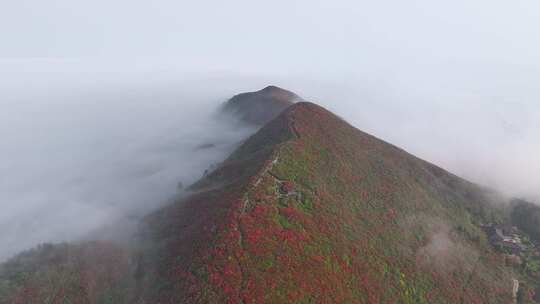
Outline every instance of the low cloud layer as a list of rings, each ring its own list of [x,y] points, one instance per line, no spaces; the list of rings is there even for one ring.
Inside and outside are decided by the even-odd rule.
[[[540,91],[535,81],[540,75],[540,69],[511,64],[460,61],[433,64],[428,66],[403,61],[396,68],[386,69],[378,63],[364,65],[360,71],[315,71],[310,75],[275,73],[274,77],[252,74],[248,81],[238,82],[251,84],[247,89],[255,89],[271,83],[293,90],[307,100],[323,105],[356,127],[402,148],[415,155],[469,180],[492,188],[512,197],[521,197],[540,203],[540,101]],[[231,82],[231,87],[245,87]]]
[[[396,72],[392,75],[370,83],[369,73],[363,74],[356,80],[358,87],[349,82],[337,86],[347,93],[332,99],[332,92],[323,92],[321,101],[357,127],[380,137],[452,172],[470,180],[493,188],[511,196],[525,197],[531,200],[540,200],[540,104],[540,93],[534,84],[534,75],[540,75],[540,71],[534,71],[518,66],[506,66],[497,64],[483,65],[478,63],[456,64],[452,68],[448,65],[414,69]]]
[[[428,232],[427,239],[427,244],[416,251],[416,259],[419,266],[446,274],[448,274],[457,269],[468,273],[472,272],[478,259],[479,254],[475,250],[452,238],[451,228],[439,220],[433,219],[422,219],[421,226]]]
[[[224,159],[241,141],[255,130],[251,127],[240,125],[225,119],[216,119],[215,112],[222,101],[216,92],[197,90],[196,94],[187,86],[146,87],[140,83],[128,85],[117,83],[110,89],[104,81],[95,88],[77,85],[65,78],[59,90],[19,90],[2,101],[3,110],[0,114],[2,145],[0,151],[0,173],[3,177],[0,182],[0,260],[42,242],[54,242],[75,240],[91,235],[98,238],[105,237],[103,227],[116,225],[115,229],[134,223],[138,218],[159,206],[177,194],[179,181],[186,186],[197,180],[210,165]],[[79,72],[70,76],[80,76]]]

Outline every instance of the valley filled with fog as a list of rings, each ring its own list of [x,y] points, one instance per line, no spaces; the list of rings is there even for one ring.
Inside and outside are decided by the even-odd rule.
[[[43,242],[71,241],[88,237],[95,239],[129,237],[128,231],[140,218],[178,195],[188,186],[202,176],[210,166],[224,159],[241,141],[254,131],[252,127],[241,125],[231,119],[216,117],[221,100],[210,94],[191,95],[186,88],[163,88],[163,92],[144,88],[131,90],[121,87],[104,91],[72,87],[67,80],[63,89],[38,96],[20,90],[9,100],[3,100],[5,110],[0,113],[2,139],[0,175],[5,176],[0,183],[0,198],[2,209],[0,216],[0,260]]]

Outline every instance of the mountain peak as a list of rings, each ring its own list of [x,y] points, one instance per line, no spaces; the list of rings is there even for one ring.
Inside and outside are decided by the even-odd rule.
[[[262,91],[267,91],[278,90],[287,91],[279,87],[272,85],[270,85],[266,87],[261,90]]]
[[[358,130],[321,106],[308,102],[298,102],[289,106],[247,140],[215,170],[201,180],[193,196],[159,211],[146,219],[155,243],[166,245],[159,277],[176,284],[172,288],[160,290],[157,303],[295,303],[306,302],[339,303],[509,303],[512,298],[510,273],[501,264],[494,252],[481,241],[485,237],[476,223],[488,221],[496,215],[482,189],[373,136]],[[267,88],[246,96],[261,98],[262,92],[277,89]],[[252,99],[251,102],[276,102],[276,100]],[[438,242],[444,242],[444,249],[439,249]],[[487,258],[478,260],[479,254]]]
[[[87,297],[86,303],[98,303],[98,299],[110,299],[115,303],[460,303],[484,303],[503,304],[515,302],[515,274],[505,263],[507,256],[495,251],[490,245],[481,223],[502,222],[503,211],[492,206],[493,197],[483,189],[356,128],[321,106],[301,100],[296,94],[271,85],[259,91],[235,95],[224,107],[246,122],[264,126],[246,140],[226,159],[192,186],[188,195],[146,216],[141,223],[140,246],[134,254],[136,266],[135,273],[129,274],[130,257],[106,246],[97,247],[100,253],[108,249],[112,258],[89,262],[99,265],[87,271],[86,263],[72,263],[70,247],[60,247],[56,251],[66,252],[65,263],[53,264],[53,270],[65,271],[50,279],[39,271],[33,271],[34,280],[27,280],[23,288],[13,290],[21,297],[9,303],[36,303],[62,292],[75,302],[84,302],[73,296]],[[102,268],[114,270],[109,282],[103,279]],[[33,254],[35,260],[42,261],[51,254]],[[0,266],[0,302],[4,303],[2,293],[2,270]],[[24,269],[18,261],[5,269]],[[54,282],[45,284],[36,278],[43,277]],[[73,255],[85,257],[86,249]],[[72,280],[73,273],[83,273]],[[110,267],[114,262],[121,267]]]
[[[293,92],[280,88],[276,86],[270,85],[258,91],[243,93],[236,95],[227,101],[223,109],[225,113],[230,113],[238,117],[243,121],[252,124],[261,126],[276,117],[287,108],[297,101],[301,101],[303,99]]]
[[[262,89],[257,92],[269,94],[279,94],[288,95],[292,98],[298,98],[298,95],[288,90],[273,85],[269,85]]]

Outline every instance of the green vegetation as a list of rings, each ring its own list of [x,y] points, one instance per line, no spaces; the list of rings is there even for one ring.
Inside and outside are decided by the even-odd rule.
[[[511,217],[512,223],[520,229],[528,234],[531,238],[537,242],[540,242],[540,207],[532,203],[522,200],[517,199],[512,201],[512,206]]]
[[[205,195],[187,203],[191,218],[205,217],[198,224],[201,230],[215,222],[216,229],[210,234],[200,234],[204,245],[195,250],[176,244],[179,248],[173,255],[191,256],[188,260],[171,265],[171,260],[165,260],[165,264],[181,270],[176,279],[187,283],[178,285],[174,292],[163,290],[160,299],[173,299],[177,302],[214,303],[228,302],[261,303],[308,303],[325,302],[352,303],[508,303],[511,299],[511,270],[505,267],[502,257],[489,246],[479,223],[502,221],[505,213],[490,204],[491,193],[353,128],[320,107],[305,103],[294,106],[262,129],[235,152],[228,161],[240,166],[250,163],[256,174],[244,179],[231,171],[222,172],[221,177],[230,181],[231,188],[220,190],[220,200],[205,200]],[[225,213],[212,212],[211,203],[224,206]],[[207,280],[197,274],[199,269],[207,269]],[[168,222],[161,219],[157,222],[161,226]],[[179,218],[170,218],[171,223],[177,223]],[[238,193],[230,189],[243,189]]]

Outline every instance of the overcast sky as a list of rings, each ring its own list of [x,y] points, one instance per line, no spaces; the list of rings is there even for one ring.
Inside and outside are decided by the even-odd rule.
[[[532,0],[504,1],[500,0],[450,1],[424,0],[399,1],[395,0],[369,1],[353,0],[349,1],[279,0],[263,3],[259,1],[180,1],[96,0],[92,1],[62,0],[19,0],[0,3],[0,32],[2,39],[0,58],[45,58],[145,57],[149,60],[166,57],[178,62],[225,66],[235,70],[252,69],[265,62],[281,63],[280,68],[290,65],[294,69],[319,69],[323,67],[335,71],[360,69],[363,63],[376,63],[380,65],[401,65],[409,61],[420,63],[467,61],[495,62],[501,64],[519,64],[538,67],[540,52],[537,30],[539,25],[540,2]]]
[[[0,2],[0,136],[0,170],[4,178],[0,180],[1,227],[12,227],[9,233],[0,234],[3,243],[26,239],[17,248],[45,240],[65,229],[58,225],[40,235],[28,235],[28,229],[13,228],[13,222],[30,223],[37,212],[34,206],[47,206],[51,200],[59,201],[55,208],[66,212],[47,217],[36,225],[43,227],[86,209],[79,208],[80,204],[107,199],[108,194],[126,202],[136,196],[142,205],[155,197],[142,197],[139,193],[160,193],[154,198],[161,199],[175,192],[174,183],[182,179],[190,181],[209,163],[223,156],[232,143],[250,131],[220,128],[202,121],[215,105],[234,94],[274,84],[293,90],[307,99],[326,106],[356,126],[469,179],[517,196],[540,197],[540,34],[540,1],[465,0],[297,1],[292,0],[256,1],[18,0]],[[228,147],[203,155],[193,164],[189,152],[197,142],[223,136],[218,130],[225,132]],[[85,223],[73,230],[80,236],[108,218],[101,215],[110,211],[100,209]],[[157,165],[163,171],[157,176],[140,180],[141,172]],[[85,182],[63,192],[62,184],[85,177]],[[175,158],[170,149],[152,150],[152,145],[179,148],[179,157]],[[127,175],[118,188],[109,185]],[[88,193],[97,190],[101,194],[88,199]],[[169,163],[175,170],[165,169]]]

